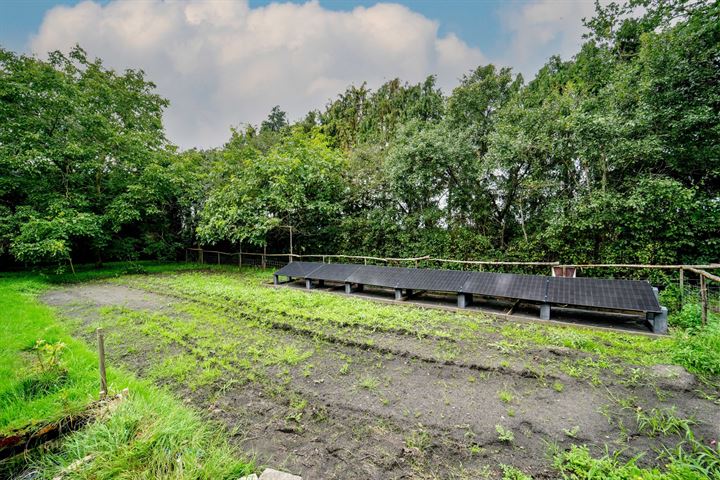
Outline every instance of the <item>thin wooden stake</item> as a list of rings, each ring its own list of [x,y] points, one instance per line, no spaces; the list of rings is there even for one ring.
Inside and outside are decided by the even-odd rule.
[[[680,306],[682,310],[682,308],[684,304],[684,270],[682,267],[679,270],[679,274],[680,302]]]
[[[701,274],[700,279],[700,284],[702,308],[702,324],[704,327],[707,323],[707,312],[708,308],[707,299],[707,286],[705,276]]]
[[[107,383],[105,363],[104,336],[102,328],[97,328],[96,332],[97,336],[98,347],[99,363],[100,381],[101,385],[100,396],[100,400],[104,399],[107,394]]]

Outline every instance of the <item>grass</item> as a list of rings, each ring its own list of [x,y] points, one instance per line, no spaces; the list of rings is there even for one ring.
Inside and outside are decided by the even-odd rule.
[[[29,467],[38,472],[37,478],[51,478],[73,464],[73,478],[236,478],[255,470],[252,462],[241,459],[232,451],[221,428],[209,422],[165,392],[119,369],[109,368],[108,377],[111,393],[127,386],[132,394],[111,415],[91,423],[78,431],[63,437],[51,452],[36,452],[0,462],[0,476],[8,476],[14,471]],[[53,284],[114,277],[128,272],[127,265],[113,265],[103,270],[80,269],[77,275],[0,274],[0,310],[4,313],[0,326],[0,436],[16,429],[34,428],[78,413],[97,398],[99,387],[96,355],[87,344],[70,336],[65,326],[52,309],[38,302],[37,296]],[[175,271],[176,265],[143,264],[142,271]]]
[[[607,452],[599,457],[593,457],[588,446],[572,445],[570,449],[566,451],[554,453],[553,465],[563,479],[570,480],[697,480],[720,478],[720,456],[717,447],[704,445],[698,442],[690,436],[686,443],[664,453],[664,470],[643,468],[638,466],[639,456],[622,461],[620,451],[612,454]]]
[[[687,419],[678,417],[674,407],[667,409],[652,408],[648,412],[638,408],[636,414],[636,418],[639,432],[653,437],[659,435],[685,434],[686,435],[691,434],[691,426],[697,423],[692,419]]]

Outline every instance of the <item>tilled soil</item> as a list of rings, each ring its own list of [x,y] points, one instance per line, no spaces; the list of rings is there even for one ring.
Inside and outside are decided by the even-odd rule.
[[[558,365],[578,362],[593,355],[562,347],[539,347],[511,352],[499,351],[493,340],[479,333],[476,341],[453,342],[446,339],[420,338],[401,333],[364,332],[362,343],[344,336],[314,335],[292,328],[268,327],[277,344],[291,344],[313,354],[294,368],[264,367],[264,381],[235,383],[225,378],[194,390],[171,379],[154,379],[174,389],[178,395],[229,427],[239,450],[256,456],[257,462],[296,473],[307,479],[404,478],[500,478],[500,464],[512,465],[537,478],[557,478],[546,452],[552,448],[566,449],[573,444],[588,444],[595,454],[620,449],[626,457],[644,453],[640,464],[661,465],[656,452],[679,443],[683,434],[652,435],[637,428],[637,412],[654,408],[670,411],[679,418],[693,418],[695,434],[702,438],[720,438],[720,407],[700,397],[697,380],[679,367],[644,368],[626,365],[622,375],[603,368],[592,379],[570,377]],[[138,312],[157,313],[183,318],[178,298],[113,284],[89,284],[54,290],[42,298],[65,314],[79,334],[92,343],[92,325],[111,306]],[[119,322],[114,328],[118,344],[106,346],[112,364],[119,363],[145,377],[150,366],[187,348],[169,341],[160,346],[152,332],[130,332],[128,325]],[[218,345],[233,336],[230,330],[217,332]],[[241,326],[245,320],[226,310],[228,321]]]

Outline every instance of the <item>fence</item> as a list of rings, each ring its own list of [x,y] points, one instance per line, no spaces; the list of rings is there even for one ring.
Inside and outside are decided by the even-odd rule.
[[[573,269],[584,276],[636,279],[649,279],[653,285],[660,286],[664,291],[664,301],[671,310],[678,311],[687,303],[701,304],[703,324],[707,322],[708,312],[720,312],[720,278],[706,271],[720,268],[720,264],[692,265],[610,264],[563,264],[559,262],[496,261],[444,259],[425,256],[402,258],[333,254],[314,254],[310,255],[244,252],[224,252],[199,248],[187,248],[185,261],[206,264],[249,266],[264,268],[279,268],[294,260],[321,261],[325,263],[362,263],[366,265],[385,265],[415,267],[481,270],[536,274],[548,274],[553,268],[557,271],[567,271]]]

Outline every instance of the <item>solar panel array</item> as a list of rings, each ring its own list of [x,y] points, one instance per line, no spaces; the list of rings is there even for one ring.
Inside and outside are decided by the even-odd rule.
[[[660,313],[661,308],[651,286],[646,281],[569,278],[499,273],[372,266],[349,264],[329,264],[310,262],[292,262],[275,272],[275,276],[283,276],[358,284],[401,289],[464,293],[553,304]]]

